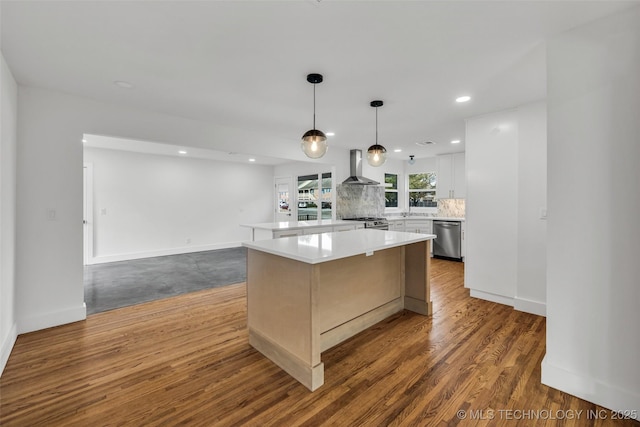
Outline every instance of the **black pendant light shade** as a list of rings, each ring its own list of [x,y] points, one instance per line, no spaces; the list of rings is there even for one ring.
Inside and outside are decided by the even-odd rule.
[[[384,146],[378,144],[378,136],[377,113],[377,108],[383,106],[383,101],[379,100],[375,100],[370,103],[371,107],[376,108],[376,137],[375,144],[369,147],[367,151],[367,160],[370,165],[376,167],[380,166],[386,162],[387,151]]]
[[[323,76],[319,74],[308,74],[306,80],[314,85],[313,128],[305,133],[302,138],[301,147],[304,153],[310,158],[319,158],[325,155],[328,148],[326,135],[322,131],[315,128],[315,85],[323,81]]]

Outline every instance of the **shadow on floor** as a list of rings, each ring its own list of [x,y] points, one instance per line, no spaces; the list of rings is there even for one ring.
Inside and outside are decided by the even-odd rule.
[[[246,248],[240,247],[209,251],[92,265],[84,267],[84,289],[88,315],[190,292],[246,281]]]

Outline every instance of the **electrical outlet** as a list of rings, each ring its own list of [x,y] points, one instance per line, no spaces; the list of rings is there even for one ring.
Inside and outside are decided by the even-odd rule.
[[[47,219],[51,221],[55,221],[56,219],[56,214],[57,214],[55,209],[48,209],[47,212]]]
[[[106,208],[102,208],[101,211],[101,215],[107,215],[107,210]]]
[[[187,244],[190,244],[191,242],[191,238],[187,238],[186,241]]]
[[[547,219],[547,209],[545,208],[540,208],[539,213],[539,218],[542,219]]]

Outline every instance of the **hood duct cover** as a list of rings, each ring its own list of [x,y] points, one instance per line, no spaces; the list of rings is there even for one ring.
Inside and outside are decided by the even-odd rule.
[[[341,184],[362,185],[379,185],[379,182],[370,179],[362,176],[362,151],[360,150],[354,149],[350,151],[350,176]]]

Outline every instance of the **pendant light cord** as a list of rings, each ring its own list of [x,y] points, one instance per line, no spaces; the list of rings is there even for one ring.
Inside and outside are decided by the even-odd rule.
[[[315,110],[316,104],[316,85],[314,82],[313,87],[313,128],[315,131],[315,124],[316,114]]]
[[[376,140],[376,145],[378,145],[378,107],[375,108],[376,112],[376,137],[375,142]]]

